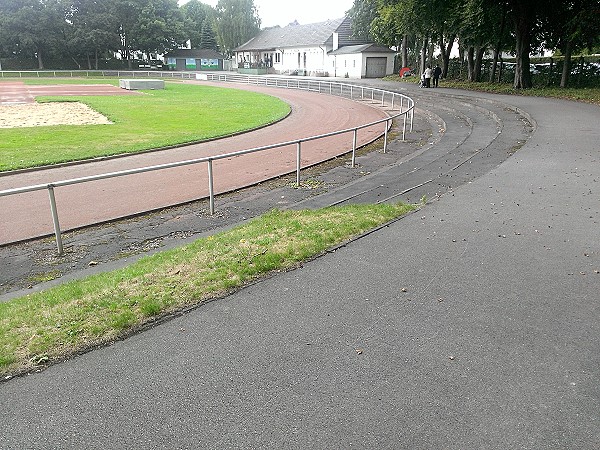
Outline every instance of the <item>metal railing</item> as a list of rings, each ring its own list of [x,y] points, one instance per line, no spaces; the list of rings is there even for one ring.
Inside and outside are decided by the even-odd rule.
[[[118,70],[40,70],[28,71],[8,70],[0,71],[0,78],[5,78],[9,79],[14,78],[59,78],[70,77],[83,78],[114,77],[146,77],[161,78],[184,79],[196,79],[196,72],[157,71],[123,70]]]
[[[243,75],[206,73],[201,75],[201,79],[211,81],[230,82],[291,89],[298,89],[341,96],[356,100],[367,100],[379,103],[383,106],[390,106],[393,112],[397,107],[399,112],[382,119],[355,127],[332,132],[274,144],[206,157],[101,174],[34,185],[0,191],[0,197],[14,195],[43,190],[48,190],[55,237],[59,256],[64,253],[59,217],[55,197],[55,188],[106,179],[196,164],[207,163],[208,175],[209,206],[211,215],[215,214],[215,200],[213,166],[214,161],[287,146],[296,146],[296,184],[300,186],[301,158],[302,143],[347,133],[353,133],[351,167],[355,167],[358,130],[384,123],[384,138],[383,153],[387,150],[388,132],[394,119],[403,116],[403,140],[405,140],[408,119],[412,130],[414,115],[414,101],[406,95],[365,86],[329,81],[263,76],[247,76]],[[154,75],[154,71],[148,73]]]

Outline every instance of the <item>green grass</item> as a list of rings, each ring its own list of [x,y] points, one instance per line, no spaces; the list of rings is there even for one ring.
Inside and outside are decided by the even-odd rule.
[[[38,366],[117,339],[162,316],[197,305],[209,299],[221,296],[270,272],[287,269],[353,237],[411,211],[415,206],[405,204],[383,205],[361,205],[300,211],[273,211],[235,228],[207,238],[200,239],[189,245],[149,256],[126,268],[66,283],[43,292],[36,293],[0,304],[0,374],[13,374],[28,371]]]
[[[517,90],[513,88],[512,84],[502,83],[476,82],[470,82],[462,80],[442,79],[439,85],[443,88],[454,88],[482,92],[511,95],[533,96],[542,97],[557,98],[585,102],[600,105],[600,88],[570,88],[548,87],[534,87],[530,89],[523,89]],[[386,80],[403,82],[416,83],[417,79],[414,77],[400,79],[397,75],[385,77]]]
[[[143,91],[144,95],[128,96],[42,97],[38,101],[81,101],[107,117],[115,124],[109,125],[58,126],[0,129],[0,171],[19,169],[125,153],[132,153],[150,149],[206,140],[256,128],[276,121],[288,115],[291,107],[279,99],[258,93],[232,89],[176,83],[166,83],[166,90]],[[98,84],[104,80],[93,80]]]

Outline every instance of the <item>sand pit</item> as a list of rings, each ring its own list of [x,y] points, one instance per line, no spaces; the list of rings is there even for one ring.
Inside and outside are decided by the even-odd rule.
[[[101,114],[95,111],[85,104],[77,102],[53,102],[49,103],[34,103],[7,105],[0,105],[0,128],[35,127],[41,126],[72,125],[111,124],[110,120]]]

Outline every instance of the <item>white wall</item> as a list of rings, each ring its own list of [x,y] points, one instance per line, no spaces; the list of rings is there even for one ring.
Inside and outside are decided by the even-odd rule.
[[[306,70],[309,74],[315,72],[322,72],[327,71],[327,64],[328,58],[326,52],[328,50],[323,47],[300,47],[296,48],[289,48],[283,49],[283,53],[281,56],[281,62],[277,63],[274,63],[273,67],[278,71],[284,73],[300,69]]]
[[[366,57],[387,57],[387,63],[386,74],[392,74],[394,69],[394,57],[389,53],[347,54],[332,56],[327,55],[327,49],[323,47],[298,47],[292,48],[278,49],[272,52],[257,54],[243,53],[247,60],[252,62],[261,58],[264,60],[266,55],[273,55],[273,67],[277,73],[287,74],[302,68],[307,75],[325,76],[358,79],[364,78],[366,74]],[[236,63],[242,54],[236,54],[233,67],[237,67]],[[275,55],[279,52],[279,62]],[[306,61],[304,56],[306,53]]]
[[[358,79],[362,77],[364,70],[363,68],[364,62],[361,54],[345,54],[341,55],[330,56],[331,60],[331,65],[330,76],[343,77]]]

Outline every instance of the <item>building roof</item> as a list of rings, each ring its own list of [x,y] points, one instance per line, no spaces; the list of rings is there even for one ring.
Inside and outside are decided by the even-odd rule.
[[[328,52],[329,55],[356,54],[359,53],[396,53],[388,47],[372,43],[368,44],[350,45],[338,48],[339,49]]]
[[[257,36],[235,49],[235,51],[250,51],[273,50],[277,48],[290,47],[300,47],[324,45],[332,46],[333,33],[337,32],[339,36],[339,46],[366,42],[352,38],[351,27],[351,20],[348,16],[343,18],[305,25],[291,24],[282,28],[279,26],[262,30]]]
[[[164,55],[164,57],[178,58],[210,59],[226,59],[223,55],[216,51],[211,49],[176,49]]]

